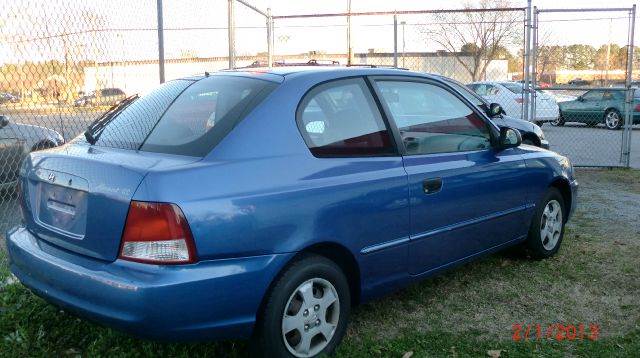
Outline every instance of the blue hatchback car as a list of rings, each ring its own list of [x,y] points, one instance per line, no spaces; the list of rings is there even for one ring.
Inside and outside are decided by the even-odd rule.
[[[222,72],[172,81],[137,99],[129,98],[95,122],[84,134],[62,147],[29,154],[20,171],[23,224],[6,234],[11,270],[25,286],[52,303],[81,316],[141,336],[164,339],[253,338],[252,346],[262,355],[308,357],[332,352],[344,334],[352,305],[366,301],[485,254],[518,244],[533,258],[546,258],[558,252],[565,224],[576,205],[577,184],[569,160],[551,151],[522,144],[520,134],[511,128],[497,128],[481,110],[439,77],[396,69],[341,67],[283,67]]]

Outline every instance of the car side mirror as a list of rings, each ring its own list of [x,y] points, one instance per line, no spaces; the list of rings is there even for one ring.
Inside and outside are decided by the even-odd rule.
[[[491,117],[495,117],[500,115],[504,113],[504,111],[501,106],[497,103],[491,103],[489,106],[488,112],[487,114]]]
[[[584,97],[581,95],[577,97],[577,101],[581,101],[580,102],[584,101]]]
[[[2,115],[0,115],[0,128],[3,128],[9,124],[9,120],[6,116]]]
[[[498,143],[498,147],[500,150],[517,147],[522,143],[522,138],[520,132],[512,128],[508,127],[500,127],[500,133]]]

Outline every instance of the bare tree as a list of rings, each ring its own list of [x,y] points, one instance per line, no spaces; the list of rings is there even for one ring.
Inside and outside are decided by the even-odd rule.
[[[489,63],[500,55],[501,51],[511,45],[521,45],[523,29],[523,11],[473,11],[473,9],[496,9],[510,7],[511,3],[507,0],[481,0],[477,3],[466,2],[463,8],[470,11],[462,12],[447,12],[435,14],[433,23],[419,30],[430,40],[434,41],[455,57],[462,67],[467,70],[473,81],[484,78]]]

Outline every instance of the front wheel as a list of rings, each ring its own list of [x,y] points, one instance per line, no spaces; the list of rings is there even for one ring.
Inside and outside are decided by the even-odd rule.
[[[340,342],[346,330],[350,312],[350,292],[348,282],[342,270],[333,262],[325,257],[314,255],[308,255],[292,263],[277,280],[267,295],[264,307],[258,319],[252,343],[253,355],[269,357],[312,357],[331,354]]]
[[[616,130],[621,128],[624,122],[620,113],[620,112],[614,109],[609,109],[605,114],[605,124],[607,128],[612,130]]]
[[[541,259],[553,256],[559,249],[564,234],[565,220],[566,214],[564,204],[564,200],[558,189],[554,188],[550,188],[537,208],[531,223],[527,239],[525,245],[528,252],[534,259]]]
[[[557,118],[550,122],[553,126],[564,126],[565,122],[565,120],[561,112],[560,112]]]

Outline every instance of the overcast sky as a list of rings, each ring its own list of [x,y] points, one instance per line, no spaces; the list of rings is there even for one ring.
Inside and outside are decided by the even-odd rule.
[[[155,0],[66,1],[14,0],[6,3],[9,9],[0,14],[0,63],[22,60],[63,59],[66,54],[73,58],[96,59],[100,61],[121,61],[125,59],[154,59],[157,55],[156,12]],[[227,0],[164,0],[165,28],[165,52],[167,58],[223,56],[227,54]],[[591,13],[572,12],[557,14],[545,13],[540,16],[540,33],[548,44],[566,45],[576,43],[589,44],[598,47],[607,43],[626,44],[628,24],[627,14],[621,12]],[[293,20],[278,20],[275,24],[275,54],[303,53],[309,50],[346,53],[346,18],[328,18]],[[352,18],[352,45],[356,53],[372,49],[393,51],[393,16],[362,16]],[[238,54],[253,54],[267,49],[265,19],[237,2],[236,7],[236,50]],[[345,12],[348,0],[248,0],[261,9],[271,8],[274,15]],[[461,8],[466,1],[352,0],[352,12]],[[398,17],[400,22],[406,22],[404,39],[405,51],[433,51],[442,49],[424,34],[434,20],[427,15]],[[535,0],[533,4],[541,8],[632,7],[633,0]],[[87,20],[82,18],[81,13],[97,13],[108,29],[140,29],[115,32],[85,33]],[[526,1],[513,0],[511,6],[526,7]],[[522,47],[520,43],[509,44],[510,51],[515,52]],[[10,44],[7,39],[37,39]],[[63,32],[75,34],[66,37],[52,36]],[[402,46],[402,30],[399,35],[399,50]]]

